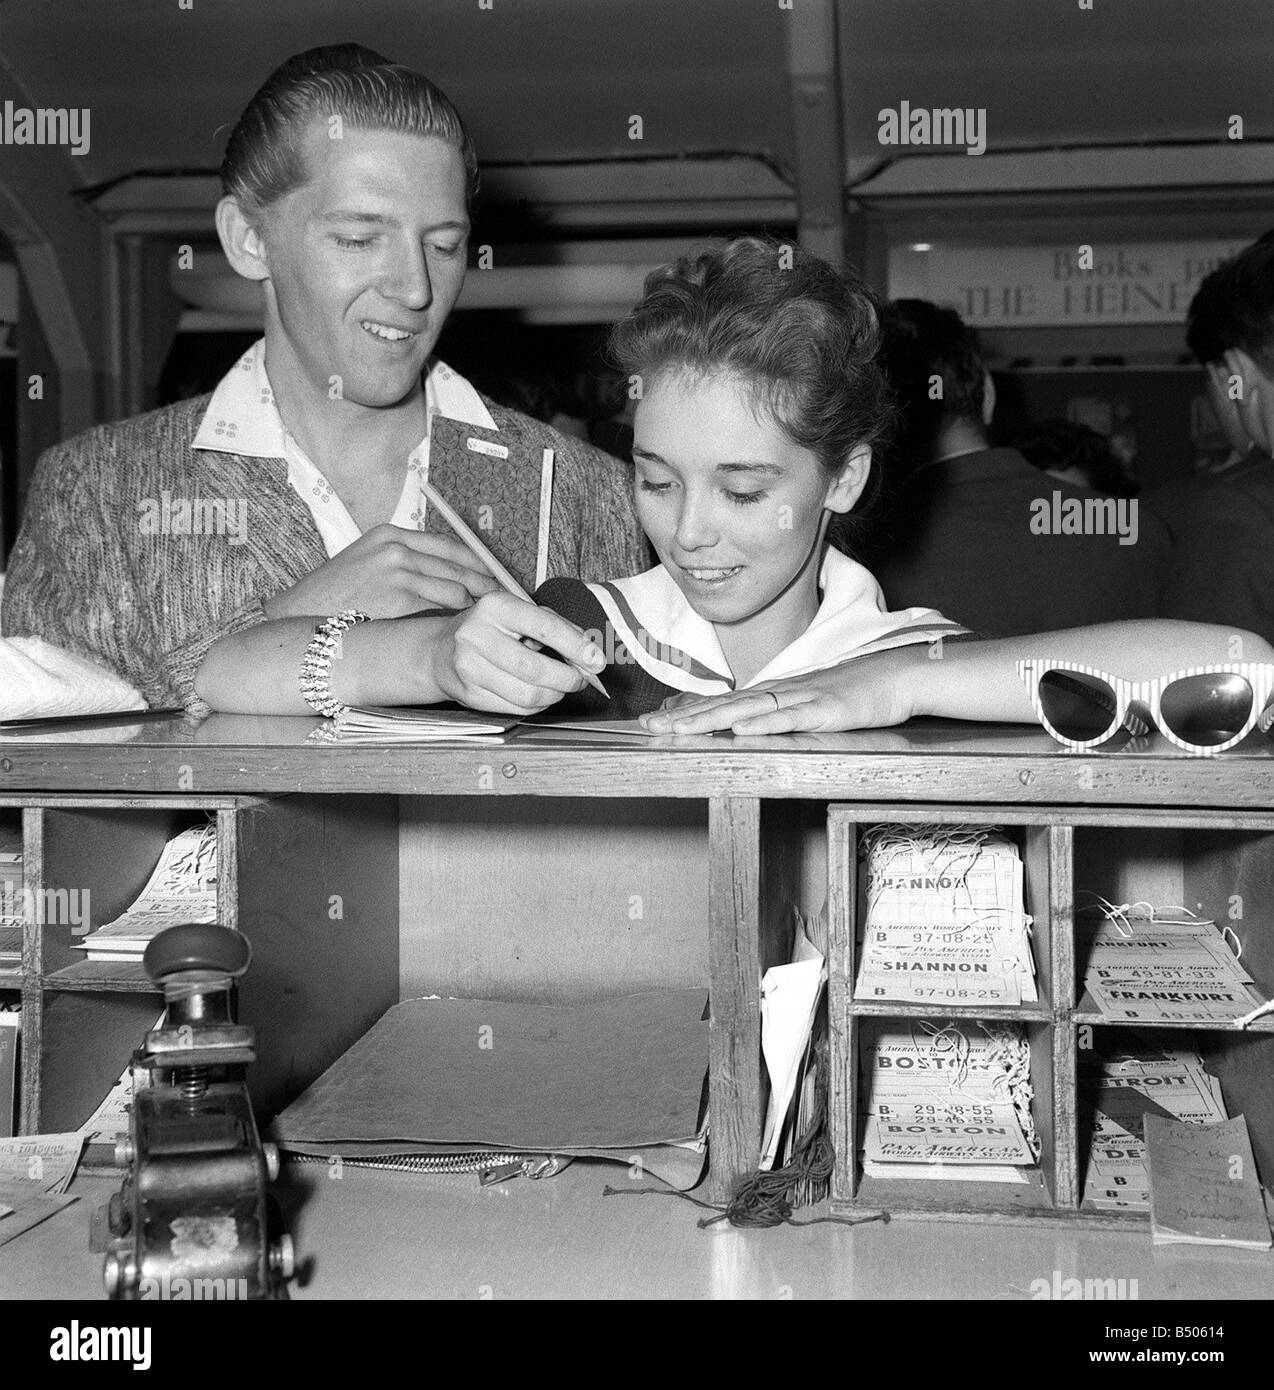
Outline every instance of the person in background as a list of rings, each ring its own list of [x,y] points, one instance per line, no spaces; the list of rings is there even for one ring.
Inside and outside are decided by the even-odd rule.
[[[270,76],[242,114],[227,142],[216,222],[223,249],[236,272],[261,286],[265,334],[225,375],[212,394],[88,432],[44,454],[37,467],[4,593],[3,632],[38,636],[109,666],[139,687],[150,703],[207,711],[195,688],[198,669],[219,639],[276,621],[304,629],[319,669],[302,709],[327,704],[321,679],[346,627],[369,618],[393,618],[380,653],[389,670],[427,671],[432,699],[499,700],[514,708],[534,709],[583,683],[577,671],[522,644],[525,638],[586,662],[592,658],[579,634],[556,616],[505,594],[460,540],[434,523],[419,481],[444,458],[459,471],[479,448],[507,461],[507,489],[485,499],[495,534],[525,532],[518,483],[530,469],[537,489],[544,449],[556,455],[547,572],[600,578],[644,568],[648,562],[632,506],[628,470],[614,460],[484,396],[432,354],[464,281],[477,156],[455,107],[429,79],[355,44],[297,54]],[[300,699],[300,657],[284,679]],[[227,672],[231,688],[257,674],[243,667]]]
[[[1017,450],[989,445],[996,393],[975,333],[954,312],[922,300],[899,300],[886,309],[882,359],[901,414],[884,519],[876,526],[869,557],[891,609],[925,603],[937,594],[947,617],[979,632],[1009,635],[1155,615],[1168,547],[1167,531],[1158,519],[1139,517],[1135,500],[1119,504],[1088,487],[1060,479],[1045,479]]]
[[[1274,640],[1274,415],[1274,234],[1273,230],[1205,277],[1189,307],[1186,342],[1205,370],[1209,400],[1233,449],[1231,464],[1218,473],[1149,491],[1144,499],[1169,528],[1174,546],[1160,609],[1162,616],[1232,623]]]
[[[1052,417],[1023,429],[1014,439],[1012,446],[1036,468],[1056,479],[1111,496],[1130,498],[1137,495],[1140,487],[1129,469],[1111,448],[1107,438],[1089,427],[1060,417]]]

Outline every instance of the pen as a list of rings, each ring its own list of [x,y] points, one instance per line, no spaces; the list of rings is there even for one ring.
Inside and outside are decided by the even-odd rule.
[[[455,533],[484,565],[507,592],[530,603],[535,602],[511,573],[490,551],[483,542],[430,483],[422,478],[419,483],[420,489]],[[599,678],[575,662],[568,662],[590,685],[609,699],[609,693]]]

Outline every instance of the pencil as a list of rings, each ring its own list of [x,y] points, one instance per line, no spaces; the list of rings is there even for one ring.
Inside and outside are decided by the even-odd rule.
[[[427,479],[421,478],[419,482],[420,489],[455,533],[507,592],[529,603],[535,602],[513,575],[490,551],[483,542]],[[577,663],[568,662],[590,685],[609,699],[608,692],[599,678]]]

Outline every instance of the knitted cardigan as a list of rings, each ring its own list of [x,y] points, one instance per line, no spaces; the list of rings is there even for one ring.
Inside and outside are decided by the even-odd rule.
[[[196,716],[208,712],[193,690],[195,675],[214,641],[267,620],[261,602],[296,583],[328,560],[308,505],[287,482],[287,462],[193,449],[193,440],[211,397],[207,395],[116,423],[96,427],[44,452],[37,465],[5,584],[0,629],[5,636],[36,635],[109,666],[137,686],[152,706],[179,704]],[[556,452],[547,573],[597,580],[639,572],[650,563],[632,505],[629,471],[620,461],[484,397],[484,403],[510,447],[534,453],[550,447]],[[142,525],[166,506],[170,518],[190,499],[220,504],[247,525],[208,534],[172,534],[178,526]]]

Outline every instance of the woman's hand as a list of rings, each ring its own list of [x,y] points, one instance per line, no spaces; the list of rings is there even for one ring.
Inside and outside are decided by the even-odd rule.
[[[573,624],[551,611],[502,592],[481,598],[473,607],[447,618],[431,620],[424,655],[434,682],[444,697],[483,711],[528,714],[537,712],[584,686],[583,678],[571,667],[523,644],[525,639],[547,647],[597,673],[606,666],[604,654]]]
[[[262,604],[269,619],[316,614],[330,614],[351,608],[367,612],[372,618],[395,618],[430,608],[466,609],[480,597],[497,592],[500,587],[461,541],[448,535],[410,530],[386,523],[371,528],[338,554],[292,586]]]
[[[641,716],[641,724],[654,733],[696,734],[728,729],[735,734],[749,736],[812,731],[824,732],[885,727],[903,723],[913,715],[907,682],[899,678],[905,668],[897,651],[859,658],[828,669],[719,696],[703,697],[685,694],[672,697],[661,711]]]

